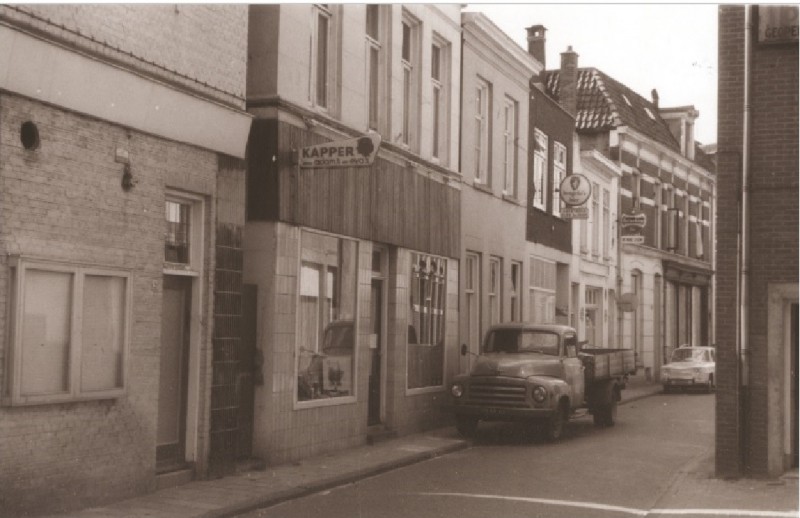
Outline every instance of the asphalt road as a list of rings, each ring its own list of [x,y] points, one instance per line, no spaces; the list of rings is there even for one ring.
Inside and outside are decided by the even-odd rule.
[[[545,442],[537,433],[521,425],[502,423],[482,423],[471,448],[311,496],[241,515],[248,518],[279,517],[283,518],[432,517],[583,517],[640,516],[659,505],[659,500],[680,468],[714,446],[714,395],[672,394],[650,397],[619,407],[616,427],[600,429],[593,426],[590,415],[571,421],[563,440],[553,444]]]

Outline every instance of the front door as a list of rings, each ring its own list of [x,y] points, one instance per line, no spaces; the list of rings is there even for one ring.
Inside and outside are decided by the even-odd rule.
[[[186,456],[185,449],[188,381],[189,330],[191,299],[191,277],[164,276],[162,311],[162,322],[158,403],[156,466],[159,473],[183,468]]]
[[[381,424],[381,379],[384,319],[383,286],[384,281],[380,279],[373,279],[371,290],[371,317],[372,327],[369,346],[371,361],[371,367],[369,377],[368,412],[368,426]]]

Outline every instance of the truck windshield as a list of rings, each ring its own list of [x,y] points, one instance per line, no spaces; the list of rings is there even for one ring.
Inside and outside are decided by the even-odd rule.
[[[558,347],[559,343],[559,336],[554,333],[547,332],[525,331],[514,329],[497,329],[490,332],[487,336],[484,348],[484,352],[489,353],[539,353],[557,356],[559,353]]]

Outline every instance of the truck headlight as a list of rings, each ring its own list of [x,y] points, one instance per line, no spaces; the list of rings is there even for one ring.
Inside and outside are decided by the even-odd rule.
[[[665,370],[662,370],[661,376],[662,378],[662,380],[669,380],[670,376],[670,375],[669,371]]]
[[[451,393],[454,397],[459,398],[463,395],[464,391],[463,386],[459,384],[453,384],[451,388]]]
[[[545,401],[547,397],[547,391],[544,387],[540,386],[536,386],[531,394],[535,402],[541,403]]]

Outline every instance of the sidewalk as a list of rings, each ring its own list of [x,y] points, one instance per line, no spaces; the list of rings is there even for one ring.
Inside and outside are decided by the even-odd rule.
[[[372,445],[366,445],[289,464],[269,467],[263,471],[252,471],[214,480],[197,481],[102,507],[87,509],[58,517],[91,518],[218,518],[234,516],[247,511],[268,506],[362,479],[383,472],[466,448],[471,443],[460,438],[454,428],[449,427],[429,432],[406,436]],[[711,456],[679,473],[662,500],[666,504],[678,499],[681,508],[706,508],[729,502],[728,508],[739,502],[746,509],[796,509],[797,477],[779,486],[772,482],[753,483],[740,481],[733,483],[709,478],[708,459],[713,473],[713,451]],[[661,386],[645,379],[644,373],[631,378],[623,395],[623,404],[661,392]],[[758,488],[741,493],[744,486]],[[763,486],[768,486],[773,491],[764,491]],[[795,496],[793,508],[791,497]]]

